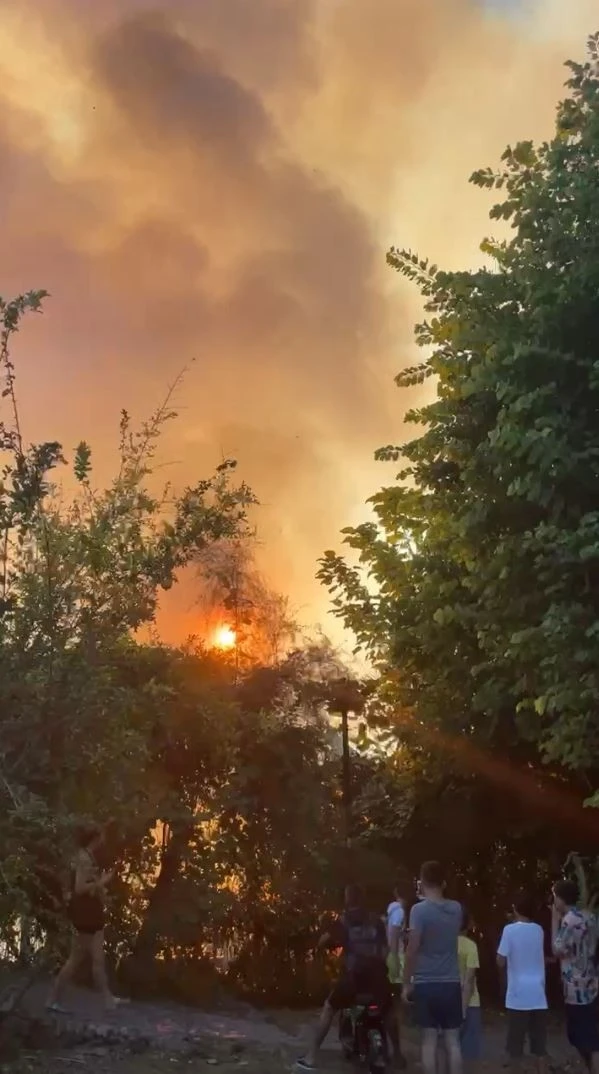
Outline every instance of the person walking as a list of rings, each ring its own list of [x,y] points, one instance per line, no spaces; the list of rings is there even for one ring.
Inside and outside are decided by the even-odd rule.
[[[599,1074],[599,1035],[597,1003],[599,992],[598,970],[595,958],[598,935],[597,920],[593,914],[577,906],[579,895],[577,884],[564,878],[556,883],[553,890],[552,919],[552,951],[559,961],[565,1003],[567,1036],[570,1044],[578,1051],[588,1070],[594,1074]]]
[[[413,1000],[415,1021],[422,1031],[422,1064],[425,1074],[436,1074],[438,1041],[440,1036],[447,1055],[450,1074],[462,1074],[462,1057],[460,1041],[460,1029],[462,1022],[462,994],[458,957],[458,939],[462,924],[463,912],[460,903],[444,898],[445,874],[439,862],[426,862],[421,868],[419,886],[420,901],[412,907],[409,919],[409,933],[404,962],[403,995],[406,1001]]]
[[[47,1000],[46,1008],[56,1013],[68,1013],[61,1003],[64,990],[73,980],[78,970],[86,958],[90,958],[94,983],[101,995],[107,1010],[114,1010],[120,1001],[110,991],[106,970],[104,943],[104,930],[106,890],[113,876],[112,871],[101,871],[99,861],[104,839],[102,830],[96,826],[88,826],[81,830],[78,841],[79,847],[72,866],[71,894],[68,909],[69,917],[74,930],[69,957],[56,978]]]
[[[458,942],[458,957],[462,994],[463,1021],[460,1034],[463,1062],[469,1065],[480,1060],[482,1031],[480,996],[477,983],[477,972],[480,967],[478,947],[470,935],[471,924],[468,913],[464,909],[462,927]]]
[[[523,893],[513,902],[514,920],[504,928],[498,950],[497,961],[501,970],[507,972],[507,986],[505,1000],[508,1018],[507,1039],[507,1050],[510,1062],[514,1068],[523,1058],[525,1042],[528,1037],[530,1052],[535,1059],[539,1074],[544,1074],[546,1068],[547,1002],[545,984],[545,968],[544,935],[541,926],[534,921],[534,906],[529,896]]]

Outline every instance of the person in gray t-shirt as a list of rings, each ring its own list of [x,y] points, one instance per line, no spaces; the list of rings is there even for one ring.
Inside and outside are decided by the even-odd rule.
[[[425,1074],[435,1074],[438,1033],[442,1032],[449,1061],[450,1074],[461,1074],[462,1062],[459,1034],[463,1016],[458,954],[458,940],[463,920],[463,911],[460,903],[444,898],[445,881],[441,866],[435,862],[427,862],[422,866],[420,878],[421,900],[411,908],[409,923],[409,936],[404,965],[404,995],[414,1002],[415,1020],[422,1030],[422,1063]]]

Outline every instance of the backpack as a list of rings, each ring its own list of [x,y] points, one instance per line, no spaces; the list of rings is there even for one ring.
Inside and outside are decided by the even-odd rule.
[[[345,933],[344,953],[346,969],[352,973],[371,967],[373,963],[384,962],[385,950],[382,942],[384,931],[379,921],[375,917],[366,915],[358,918],[345,912],[341,919]]]

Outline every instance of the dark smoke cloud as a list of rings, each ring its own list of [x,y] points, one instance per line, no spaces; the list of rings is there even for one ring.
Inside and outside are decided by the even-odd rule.
[[[152,15],[139,15],[106,34],[92,53],[92,68],[100,86],[104,84],[121,112],[142,141],[159,149],[167,142],[183,143],[198,152],[218,155],[223,165],[236,169],[250,167],[257,156],[272,140],[272,127],[261,101],[222,69],[216,56],[193,45],[170,27],[168,17]]]
[[[259,517],[264,563],[272,578],[312,620],[324,603],[313,580],[315,559],[343,525],[357,519],[363,499],[386,475],[369,462],[377,444],[401,439],[404,401],[392,387],[392,371],[409,358],[416,300],[384,270],[384,248],[393,240],[425,249],[437,258],[461,262],[473,256],[487,207],[464,183],[471,168],[495,159],[506,141],[547,131],[562,75],[560,64],[594,28],[591,2],[550,0],[524,25],[487,13],[473,0],[308,0],[104,0],[103,4],[71,0],[15,0],[0,7],[0,204],[5,252],[0,293],[44,285],[53,295],[45,317],[25,330],[19,350],[22,404],[30,437],[58,435],[69,445],[84,437],[96,444],[100,472],[110,466],[120,407],[145,417],[184,363],[197,359],[177,396],[182,418],[162,449],[171,479],[184,481],[233,452],[264,505]],[[182,590],[168,613],[168,630],[175,634],[193,627],[189,590]]]

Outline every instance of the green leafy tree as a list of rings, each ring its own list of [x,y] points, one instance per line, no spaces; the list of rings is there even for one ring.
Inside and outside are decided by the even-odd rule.
[[[40,310],[43,294],[36,292],[1,305],[1,353],[8,417],[0,427],[4,463],[0,495],[0,791],[4,820],[0,849],[5,921],[23,911],[37,865],[55,847],[54,865],[57,869],[75,821],[86,816],[101,820],[116,816],[122,824],[150,805],[142,777],[147,753],[149,700],[157,687],[152,677],[136,681],[125,673],[138,630],[153,621],[160,593],[175,583],[179,569],[194,561],[208,544],[241,533],[251,495],[245,485],[232,485],[233,463],[223,463],[214,476],[176,494],[167,488],[158,496],[149,490],[153,459],[163,424],[174,417],[169,400],[135,433],[126,414],[122,414],[119,471],[105,491],[93,487],[90,446],[81,442],[71,467],[78,489],[72,498],[62,494],[51,472],[66,464],[59,443],[25,446],[19,419],[15,371],[8,346],[25,312]]]
[[[596,178],[599,156],[599,104],[598,37],[593,37],[585,65],[570,64],[569,97],[559,106],[554,139],[537,147],[527,141],[505,151],[500,171],[483,170],[473,175],[473,183],[503,192],[490,217],[510,223],[512,237],[481,244],[493,264],[475,271],[446,273],[405,251],[390,250],[388,263],[420,286],[429,316],[417,329],[417,341],[430,352],[425,362],[397,378],[402,387],[436,376],[437,400],[406,415],[406,421],[424,426],[424,433],[402,448],[385,448],[379,456],[407,460],[397,482],[372,498],[376,521],[345,533],[375,582],[376,592],[367,591],[359,572],[328,552],[320,574],[335,595],[336,609],[383,668],[389,696],[404,709],[403,728],[442,734],[450,741],[463,733],[527,752],[538,748],[544,761],[595,774],[599,760],[597,730],[599,613],[597,575],[599,567],[599,370],[593,342],[599,319],[599,189]]]
[[[482,900],[476,919],[495,928],[517,881],[538,892],[559,872],[570,848],[593,854],[594,823],[582,807],[599,785],[598,692],[599,566],[599,367],[593,341],[599,324],[599,92],[598,37],[592,37],[586,64],[569,64],[568,97],[559,105],[554,138],[538,147],[528,142],[506,149],[499,171],[483,170],[473,176],[474,185],[502,192],[490,217],[512,228],[504,240],[484,240],[485,267],[472,271],[447,273],[407,251],[390,249],[388,263],[421,288],[427,319],[416,330],[417,342],[427,350],[426,360],[396,378],[403,390],[435,377],[437,398],[405,416],[419,434],[405,446],[387,446],[377,454],[382,461],[402,463],[397,479],[371,497],[374,521],[343,531],[354,562],[328,551],[320,565],[320,578],[330,590],[335,611],[353,632],[379,672],[378,688],[368,710],[369,724],[386,734],[392,762],[381,783],[395,778],[398,796],[410,806],[403,816],[389,816],[381,786],[369,784],[364,835],[376,843],[384,839],[413,868],[424,855],[444,857],[468,900]]]
[[[177,653],[164,647],[145,651],[161,689],[149,774],[154,789],[161,846],[146,839],[132,855],[140,898],[136,900],[137,936],[132,926],[130,900],[114,908],[121,953],[132,951],[126,965],[127,981],[135,990],[185,992],[186,997],[215,991],[215,979],[202,960],[216,950],[227,953],[228,981],[244,993],[257,996],[310,997],[314,967],[307,954],[313,944],[315,926],[324,909],[336,905],[343,874],[338,852],[342,841],[339,760],[333,747],[327,710],[330,692],[325,673],[339,666],[321,645],[292,652],[281,664],[256,664],[235,674],[229,661],[215,650],[190,649]],[[324,966],[315,971],[322,987]]]

